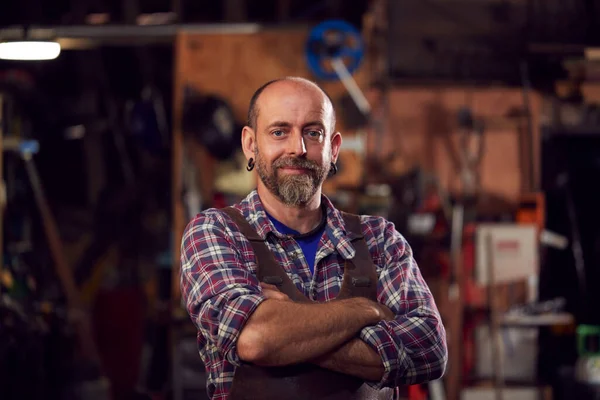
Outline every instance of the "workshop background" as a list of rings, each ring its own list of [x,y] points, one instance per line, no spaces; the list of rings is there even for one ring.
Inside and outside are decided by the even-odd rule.
[[[255,174],[246,172],[239,137],[252,91],[269,79],[298,74],[320,83],[333,98],[344,139],[337,175],[326,182],[325,192],[342,210],[386,216],[407,238],[441,311],[448,333],[449,365],[442,380],[406,389],[409,400],[600,399],[600,81],[600,0],[225,0],[216,2],[180,0],[4,0],[0,5],[1,258],[0,269],[0,399],[206,399],[205,376],[196,347],[196,331],[181,305],[178,285],[179,247],[184,225],[199,211],[237,201],[255,186]]]

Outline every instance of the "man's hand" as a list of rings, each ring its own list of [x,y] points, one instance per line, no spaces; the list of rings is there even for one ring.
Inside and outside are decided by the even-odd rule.
[[[376,303],[377,307],[381,314],[381,320],[389,321],[393,321],[396,317],[396,316],[392,310],[386,306],[377,302]]]
[[[378,381],[382,378],[385,371],[381,358],[378,353],[374,350],[366,343],[357,337],[347,342],[339,348],[313,360],[311,362],[323,368],[350,375],[369,381]]]
[[[263,293],[267,299],[271,299],[287,301],[291,301],[291,299],[286,294],[279,291],[278,287],[267,283],[261,282],[260,285],[263,291]]]
[[[362,340],[358,338],[354,338],[335,350],[311,361],[323,368],[350,375],[369,381],[378,381],[383,377],[385,370],[380,355]],[[393,321],[396,317],[393,311],[386,306],[377,302],[370,302],[378,311],[381,321]]]

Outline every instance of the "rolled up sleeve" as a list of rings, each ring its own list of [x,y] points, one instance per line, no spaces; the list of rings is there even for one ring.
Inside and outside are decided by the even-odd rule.
[[[383,321],[376,325],[363,328],[359,337],[372,347],[380,356],[386,371],[380,382],[370,383],[376,388],[418,384],[438,379],[443,376],[447,363],[447,354],[446,333],[438,310],[432,295],[420,272],[408,243],[395,229],[393,224],[387,222],[382,230],[383,236],[378,243],[384,243],[382,250],[382,267],[379,274],[378,301],[391,309],[397,316],[394,321]]]
[[[227,360],[234,365],[239,366],[240,362],[236,346],[241,330],[255,309],[266,299],[263,295],[258,281],[247,265],[242,262],[242,257],[233,240],[232,233],[225,224],[223,218],[212,214],[200,214],[185,227],[181,247],[181,269],[180,276],[182,299],[191,318],[199,331],[199,345],[213,347]]]

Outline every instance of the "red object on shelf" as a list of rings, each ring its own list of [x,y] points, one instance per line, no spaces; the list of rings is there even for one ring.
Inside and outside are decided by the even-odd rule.
[[[408,399],[411,400],[427,400],[428,396],[427,393],[421,385],[412,385],[408,387]]]

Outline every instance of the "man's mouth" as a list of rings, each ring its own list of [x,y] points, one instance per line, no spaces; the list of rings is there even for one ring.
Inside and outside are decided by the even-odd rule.
[[[306,173],[310,171],[310,169],[302,167],[293,166],[290,166],[286,167],[282,167],[278,169],[285,171],[289,173],[298,173],[298,174],[302,173]]]
[[[304,162],[300,160],[294,161],[296,162],[290,160],[281,162],[282,165],[276,165],[277,169],[292,173],[306,173],[315,170],[315,167],[311,165],[308,161]]]

